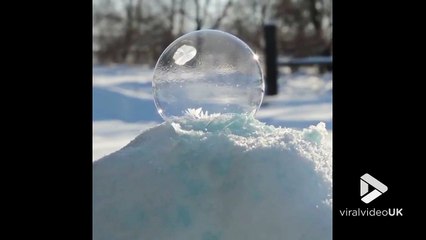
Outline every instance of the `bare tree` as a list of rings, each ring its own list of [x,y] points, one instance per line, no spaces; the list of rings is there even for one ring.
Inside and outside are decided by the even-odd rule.
[[[184,32],[185,20],[186,16],[185,7],[185,0],[181,0],[179,6],[179,14],[180,18],[179,25],[178,35],[180,35]]]
[[[273,8],[275,13],[273,15],[278,21],[279,26],[278,39],[279,48],[282,53],[297,56],[303,56],[322,53],[326,48],[330,46],[331,36],[328,32],[327,27],[322,24],[324,19],[330,18],[331,11],[327,12],[324,6],[327,2],[331,4],[331,0],[300,0],[296,1],[288,0],[280,0],[275,3]]]
[[[232,0],[228,0],[228,1],[225,5],[222,11],[222,12],[218,18],[217,18],[215,22],[212,26],[212,28],[216,29],[217,27],[218,29],[222,21],[227,15],[228,10],[229,10],[233,3]]]

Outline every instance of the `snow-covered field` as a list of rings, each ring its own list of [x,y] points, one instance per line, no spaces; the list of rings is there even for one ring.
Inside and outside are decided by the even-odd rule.
[[[95,66],[93,70],[93,162],[125,146],[143,131],[163,122],[156,110],[151,93],[151,82],[153,69],[147,67],[111,66],[113,67]],[[331,144],[332,116],[332,75],[328,73],[321,75],[313,74],[303,70],[292,74],[281,74],[279,81],[279,95],[271,97],[266,96],[260,109],[256,115],[257,119],[267,124],[298,129],[307,128],[311,125],[316,125],[320,122],[324,122],[328,131],[328,144]]]

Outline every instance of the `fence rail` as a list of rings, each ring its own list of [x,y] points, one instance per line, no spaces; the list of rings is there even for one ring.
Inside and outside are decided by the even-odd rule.
[[[332,65],[332,57],[330,56],[311,56],[313,57],[297,58],[290,58],[278,57],[277,61],[277,65],[280,66],[300,66],[319,65]]]

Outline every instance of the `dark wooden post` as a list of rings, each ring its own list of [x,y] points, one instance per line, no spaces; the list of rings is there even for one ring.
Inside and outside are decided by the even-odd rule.
[[[269,24],[264,26],[265,49],[266,67],[266,95],[276,95],[278,92],[278,86],[277,82],[278,76],[277,60],[276,31],[276,25]]]

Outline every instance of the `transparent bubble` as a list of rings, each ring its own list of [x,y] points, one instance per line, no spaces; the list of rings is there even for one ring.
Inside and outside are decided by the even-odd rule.
[[[254,115],[262,102],[264,91],[264,84],[262,72],[258,60],[258,56],[242,41],[233,35],[217,30],[202,30],[189,33],[179,38],[169,45],[161,55],[154,70],[153,87],[154,100],[158,111],[164,120],[168,120],[186,116],[201,118],[227,114],[241,114]]]

